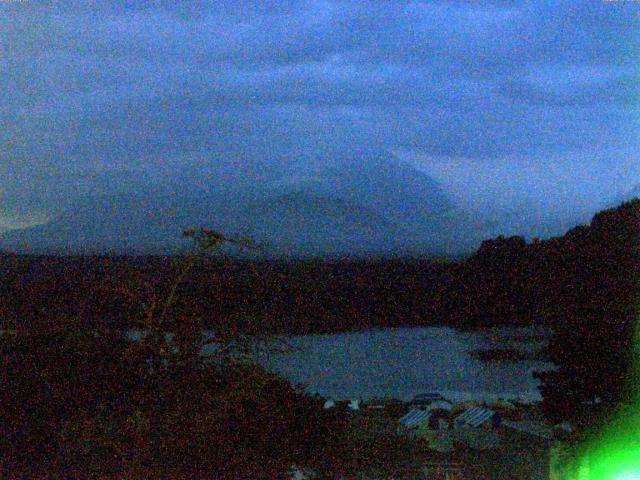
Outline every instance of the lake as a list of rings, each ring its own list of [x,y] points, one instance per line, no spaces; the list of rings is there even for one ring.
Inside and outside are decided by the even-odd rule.
[[[370,399],[374,397],[391,397],[407,400],[417,393],[436,390],[453,400],[489,400],[499,398],[508,398],[528,402],[539,400],[538,381],[532,377],[532,371],[553,369],[551,362],[530,359],[515,361],[504,360],[487,362],[474,357],[471,352],[478,349],[512,349],[530,354],[546,346],[551,331],[527,327],[486,329],[475,332],[460,332],[446,327],[428,327],[424,328],[398,328],[349,333],[289,337],[290,352],[284,353],[265,353],[258,355],[258,362],[270,369],[282,374],[294,383],[304,383],[308,392],[316,392],[325,397]]]
[[[546,346],[552,333],[549,329],[526,327],[505,327],[479,330],[474,332],[462,332],[446,327],[424,327],[371,330],[360,332],[283,337],[289,348],[287,353],[263,352],[257,355],[257,362],[287,378],[292,382],[304,384],[307,391],[336,399],[388,397],[410,400],[416,393],[438,391],[452,400],[493,400],[501,398],[530,402],[540,401],[541,397],[537,387],[539,383],[531,373],[555,368],[551,362],[536,359],[485,361],[477,358],[471,353],[478,350],[508,349],[527,354],[533,354]],[[215,346],[210,344],[203,348],[204,355],[214,350]],[[129,331],[130,338],[140,338],[141,332]]]

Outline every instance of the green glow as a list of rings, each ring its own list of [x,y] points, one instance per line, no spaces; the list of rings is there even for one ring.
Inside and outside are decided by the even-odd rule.
[[[629,386],[632,392],[632,403],[623,407],[615,414],[607,427],[598,432],[576,452],[576,462],[569,467],[570,477],[557,477],[564,480],[640,480],[640,330],[636,324],[633,358],[633,385]]]
[[[557,477],[564,480],[640,480],[640,416],[636,408],[631,405],[620,410],[608,427],[596,435],[577,451],[575,464],[569,468],[570,476],[566,477]]]
[[[640,474],[636,473],[624,473],[617,476],[616,475],[616,480],[640,480]]]

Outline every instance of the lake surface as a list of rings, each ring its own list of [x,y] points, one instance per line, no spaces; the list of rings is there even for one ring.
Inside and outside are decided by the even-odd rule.
[[[289,352],[264,352],[257,354],[256,360],[270,370],[280,373],[294,383],[304,384],[308,392],[338,399],[388,397],[408,400],[418,393],[436,390],[452,400],[492,400],[501,398],[532,402],[542,399],[537,387],[538,383],[531,373],[555,368],[551,362],[531,359],[515,361],[483,361],[471,355],[474,350],[511,349],[526,353],[536,352],[547,345],[551,331],[539,328],[523,327],[511,327],[479,330],[475,332],[462,332],[445,327],[373,329],[363,332],[283,337]],[[203,348],[203,355],[212,352],[216,347],[210,344]],[[140,338],[141,331],[129,331],[130,338]]]
[[[325,397],[367,399],[386,396],[405,400],[420,392],[437,391],[454,400],[509,398],[535,402],[541,398],[537,388],[538,382],[532,375],[532,371],[553,369],[552,363],[538,360],[506,361],[483,361],[475,358],[469,353],[478,349],[508,348],[524,352],[533,352],[545,346],[550,335],[548,330],[528,328],[511,328],[487,329],[470,333],[442,327],[400,328],[340,334],[295,336],[287,339],[291,350],[287,353],[265,353],[258,355],[258,362],[270,369],[280,373],[295,383],[304,383],[308,392],[316,392]]]

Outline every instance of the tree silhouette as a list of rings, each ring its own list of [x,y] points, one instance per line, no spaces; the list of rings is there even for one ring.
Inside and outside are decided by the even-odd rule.
[[[80,317],[54,317],[46,316],[0,337],[0,463],[3,478],[65,477],[70,478],[192,478],[228,479],[247,478],[265,479],[280,478],[292,463],[309,463],[345,426],[342,416],[322,410],[322,400],[306,394],[282,378],[254,364],[243,353],[251,351],[252,343],[230,335],[215,335],[219,347],[214,361],[199,354],[204,341],[199,320],[182,314],[176,304],[180,288],[200,259],[219,250],[226,242],[244,247],[246,243],[233,241],[211,230],[184,232],[196,242],[196,250],[180,258],[181,268],[167,289],[144,282],[141,276],[115,293],[135,302],[141,338],[135,341],[122,331],[99,327],[87,328]],[[104,289],[92,293],[105,293]]]
[[[618,405],[630,402],[633,387],[633,375],[634,333],[637,325],[640,285],[640,200],[633,200],[613,209],[599,213],[593,218],[590,227],[577,230],[566,236],[563,250],[568,274],[562,280],[572,286],[567,292],[568,301],[558,302],[554,313],[558,318],[549,348],[552,361],[559,366],[557,370],[540,374],[545,411],[552,421],[572,420],[578,424],[593,424],[599,413],[608,414]]]

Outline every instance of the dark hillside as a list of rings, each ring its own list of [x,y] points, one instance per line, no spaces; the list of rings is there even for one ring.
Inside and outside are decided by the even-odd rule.
[[[252,261],[243,259],[229,263],[205,258],[180,285],[176,313],[201,319],[205,326],[230,325],[243,330],[300,333],[340,331],[361,328],[445,324],[462,328],[476,328],[493,325],[517,325],[540,324],[559,326],[618,316],[630,303],[638,272],[639,201],[635,200],[595,215],[590,225],[576,227],[561,237],[528,243],[521,237],[501,237],[485,241],[471,257],[457,264],[430,261],[426,259],[361,259]],[[6,253],[0,256],[2,304],[5,320],[15,318],[24,323],[36,319],[63,316],[80,316],[86,321],[125,328],[139,311],[136,295],[143,301],[153,293],[167,292],[185,259],[167,256],[21,256]]]
[[[229,264],[216,260],[205,260],[180,285],[175,309],[183,315],[201,318],[205,326],[213,327],[221,323],[253,331],[262,330],[294,333],[335,331],[362,328],[421,324],[435,321],[438,310],[438,290],[448,277],[451,265],[417,260],[383,260],[289,261],[267,262],[241,261]],[[75,257],[45,256],[21,256],[8,254],[0,257],[2,304],[5,319],[16,318],[25,324],[40,318],[80,316],[87,322],[126,328],[130,318],[140,313],[133,296],[149,299],[152,292],[167,292],[183,261],[179,258],[154,256],[142,257],[109,256]]]
[[[590,225],[575,227],[562,237],[527,244],[522,237],[500,238],[483,242],[477,252],[456,268],[453,274],[454,280],[446,290],[445,316],[455,325],[473,328],[490,325],[545,323],[552,326],[617,315],[620,309],[632,304],[638,281],[640,229],[640,200],[636,199],[595,215]]]

